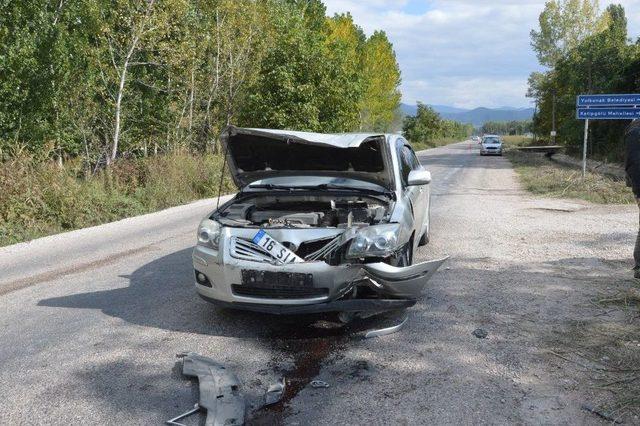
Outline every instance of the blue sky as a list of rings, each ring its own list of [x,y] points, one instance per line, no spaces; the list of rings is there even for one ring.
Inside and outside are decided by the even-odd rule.
[[[329,15],[350,11],[356,22],[369,34],[377,29],[385,30],[394,45],[402,73],[403,102],[413,104],[417,101],[468,108],[480,106],[493,107],[505,106],[524,107],[531,106],[531,100],[525,97],[527,77],[532,71],[541,69],[530,46],[529,31],[537,26],[537,19],[544,6],[544,0],[505,0],[499,1],[477,0],[324,0]],[[630,36],[634,39],[640,36],[640,0],[621,0],[627,14]],[[602,9],[612,2],[600,0]]]

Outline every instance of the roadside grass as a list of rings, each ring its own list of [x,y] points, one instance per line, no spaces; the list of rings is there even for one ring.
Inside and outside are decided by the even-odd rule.
[[[198,199],[217,195],[222,167],[222,155],[175,153],[167,155],[137,159],[124,159],[116,161],[109,169],[103,170],[92,176],[86,178],[81,162],[77,160],[67,162],[62,169],[50,162],[42,163],[26,155],[0,164],[0,246],[11,244],[65,231],[101,224],[182,204]],[[226,172],[222,193],[232,192],[234,188]]]
[[[624,181],[618,181],[596,173],[588,172],[586,178],[582,179],[580,170],[560,165],[548,159],[542,154],[526,153],[513,149],[506,149],[505,154],[512,164],[526,190],[538,195],[559,198],[574,198],[602,204],[634,204],[635,200],[630,189],[626,185]]]
[[[575,363],[578,368],[586,369],[589,376],[589,387],[599,394],[595,401],[596,405],[591,410],[611,422],[621,423],[627,421],[636,424],[640,415],[640,339],[637,323],[640,313],[640,288],[626,283],[620,288],[602,293],[591,302],[598,312],[594,311],[594,318],[573,324],[564,336],[567,340],[559,342],[564,353],[563,358]],[[558,338],[564,333],[557,333]]]
[[[502,137],[504,145],[507,147],[514,147],[527,146],[533,144],[533,138],[521,135],[508,135]]]
[[[425,143],[411,143],[411,145],[415,151],[424,150],[441,146],[449,145],[450,144],[460,142],[462,138],[441,138]]]

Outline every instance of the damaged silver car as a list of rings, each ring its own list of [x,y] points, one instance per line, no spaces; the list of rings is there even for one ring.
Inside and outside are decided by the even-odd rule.
[[[429,242],[430,220],[430,173],[422,167],[409,144],[399,135],[371,134],[323,134],[278,130],[239,128],[231,126],[222,131],[221,140],[233,179],[239,190],[235,197],[212,212],[200,224],[193,256],[197,292],[204,300],[226,307],[281,314],[329,312],[379,312],[409,307],[415,303],[427,281],[445,259],[413,264],[413,254],[417,247]]]

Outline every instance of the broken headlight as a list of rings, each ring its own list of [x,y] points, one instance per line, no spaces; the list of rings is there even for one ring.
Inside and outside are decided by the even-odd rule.
[[[350,243],[346,255],[347,258],[377,257],[385,257],[397,250],[400,244],[399,239],[401,228],[400,224],[384,224],[364,227],[357,230]]]
[[[221,225],[217,222],[209,219],[204,219],[201,223],[198,229],[197,239],[198,241],[198,245],[204,246],[209,248],[218,249],[221,229]]]

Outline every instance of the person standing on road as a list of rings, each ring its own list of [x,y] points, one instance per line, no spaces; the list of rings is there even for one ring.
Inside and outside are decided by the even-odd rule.
[[[629,125],[625,131],[624,139],[625,143],[625,166],[627,181],[627,185],[631,187],[640,209],[640,119],[636,119]],[[634,277],[640,280],[640,226],[637,237],[634,252]]]

